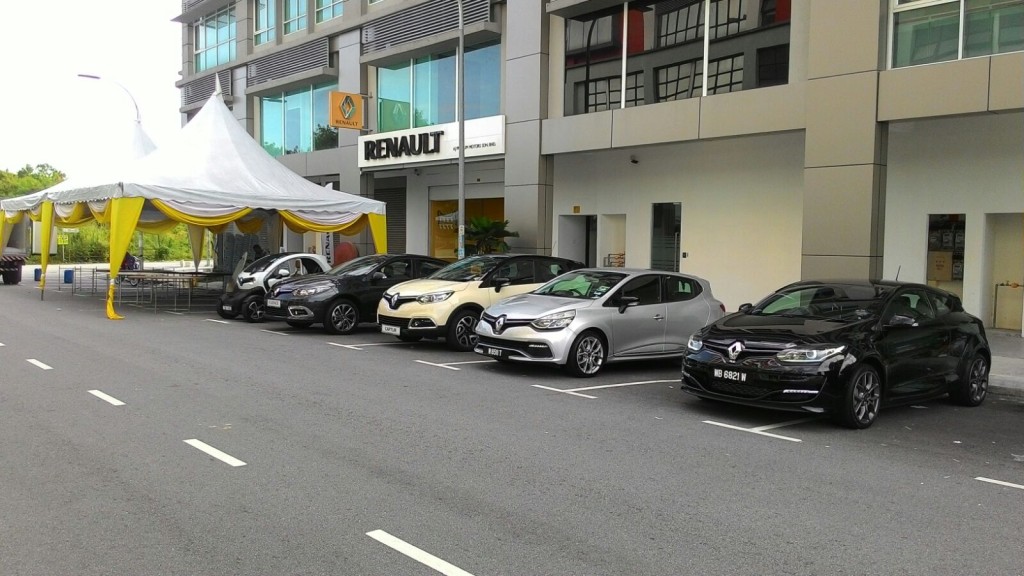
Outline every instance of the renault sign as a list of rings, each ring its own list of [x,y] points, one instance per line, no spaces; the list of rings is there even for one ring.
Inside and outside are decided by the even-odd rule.
[[[338,128],[356,129],[360,130],[365,129],[364,97],[359,94],[340,92],[330,92],[330,126]]]

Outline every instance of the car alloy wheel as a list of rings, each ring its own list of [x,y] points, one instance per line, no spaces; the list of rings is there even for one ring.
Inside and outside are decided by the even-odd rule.
[[[603,340],[594,332],[586,332],[578,337],[571,347],[567,364],[570,371],[577,377],[590,377],[595,375],[601,370],[605,357],[605,346]]]
[[[328,317],[324,327],[332,334],[349,334],[355,329],[359,322],[359,312],[349,300],[342,300],[333,304],[328,310]]]
[[[243,315],[246,321],[255,323],[262,322],[264,317],[264,305],[262,297],[251,297],[243,303]]]
[[[478,313],[469,310],[465,310],[457,314],[453,319],[449,331],[447,342],[450,348],[459,351],[472,351],[478,341],[478,337],[475,332],[475,327],[479,318]]]
[[[881,382],[877,372],[872,367],[863,365],[856,368],[850,376],[844,393],[843,404],[838,412],[837,416],[840,423],[850,428],[861,429],[869,427],[877,417],[881,402]]]
[[[951,393],[952,399],[959,404],[972,407],[980,405],[987,395],[989,372],[988,363],[985,357],[980,355],[976,355],[967,363],[967,367],[962,375],[957,389]]]

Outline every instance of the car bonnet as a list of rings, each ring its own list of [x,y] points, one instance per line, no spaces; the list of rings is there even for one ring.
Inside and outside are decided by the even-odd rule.
[[[494,316],[504,315],[509,318],[520,319],[531,319],[568,310],[577,310],[592,306],[595,301],[587,299],[577,299],[537,294],[527,293],[505,299],[487,308],[484,313]]]

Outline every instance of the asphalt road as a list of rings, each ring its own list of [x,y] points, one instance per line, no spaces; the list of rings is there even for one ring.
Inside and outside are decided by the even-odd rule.
[[[885,411],[871,429],[855,432],[797,415],[742,409],[692,399],[678,391],[678,366],[667,362],[612,367],[599,378],[580,380],[549,369],[498,364],[472,354],[451,353],[438,343],[403,344],[368,327],[350,336],[220,319],[213,313],[176,314],[123,307],[124,321],[106,321],[99,300],[50,294],[43,303],[32,286],[0,286],[0,575],[515,575],[1024,574],[1021,530],[1024,526],[1024,406],[1019,399],[992,397],[979,409],[960,408],[943,401]]]

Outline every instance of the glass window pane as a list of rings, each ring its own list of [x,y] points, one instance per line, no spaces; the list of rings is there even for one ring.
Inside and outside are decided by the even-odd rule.
[[[378,104],[378,131],[383,132],[411,128],[411,85],[410,64],[407,62],[387,68],[378,68],[377,74]]]
[[[454,52],[417,59],[414,65],[413,82],[413,89],[414,127],[427,126],[456,121],[455,106],[456,60]]]
[[[679,268],[681,219],[681,203],[653,203],[651,237],[651,269],[677,272]]]
[[[330,126],[330,93],[336,89],[336,85],[329,84],[316,87],[313,92],[313,150],[319,150],[336,148],[338,144],[338,129]]]
[[[959,3],[947,3],[914,10],[908,10],[894,14],[893,67],[898,67],[931,63],[957,59],[959,28]]]
[[[964,57],[982,56],[1020,50],[1024,50],[1024,3],[1005,0],[967,0],[964,45]]]
[[[310,88],[285,93],[284,101],[284,154],[308,152],[312,150],[312,92]]]
[[[266,151],[275,157],[283,154],[284,149],[283,126],[283,119],[282,114],[283,104],[281,96],[261,98],[261,120],[260,124],[261,144]]]
[[[470,119],[498,115],[500,111],[501,86],[500,79],[501,70],[500,61],[500,44],[493,44],[467,50],[465,57],[465,118]]]

